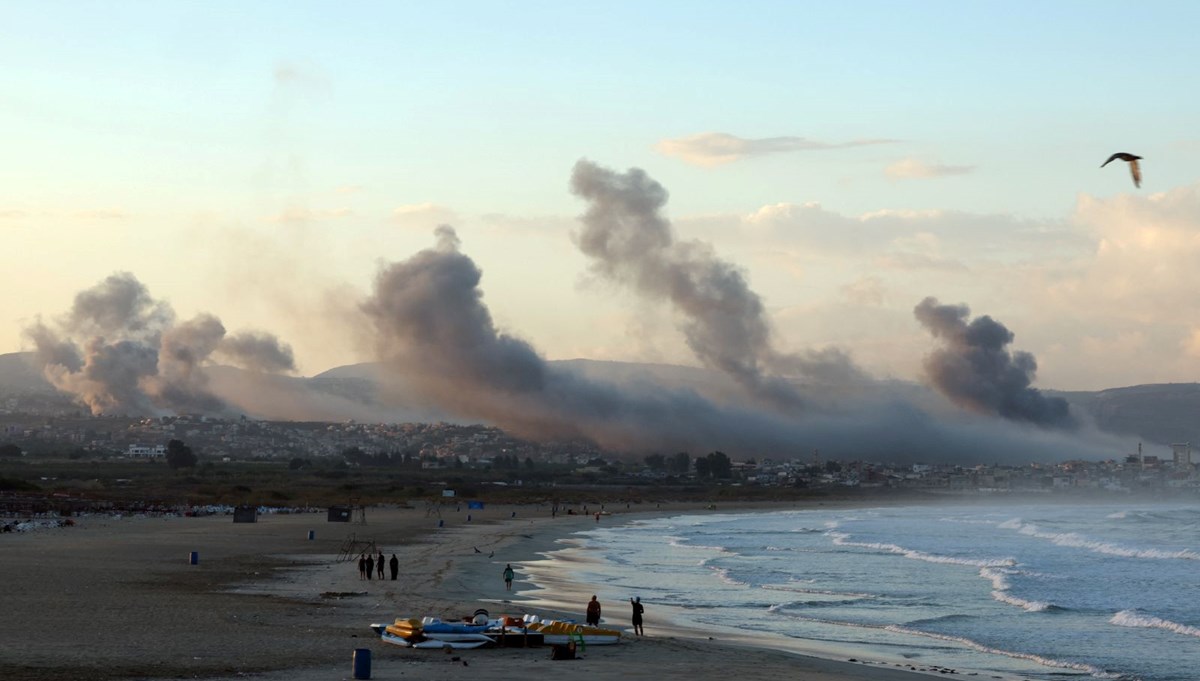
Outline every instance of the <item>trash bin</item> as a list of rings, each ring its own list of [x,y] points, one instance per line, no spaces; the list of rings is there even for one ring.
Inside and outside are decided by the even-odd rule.
[[[189,557],[189,565],[198,565],[199,559],[199,554],[195,551],[191,551]]]
[[[354,649],[353,660],[353,679],[371,679],[371,650],[364,648]]]

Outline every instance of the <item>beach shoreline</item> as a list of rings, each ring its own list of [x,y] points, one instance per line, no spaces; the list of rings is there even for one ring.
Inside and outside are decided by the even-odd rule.
[[[323,514],[266,515],[256,523],[233,524],[228,517],[151,519],[82,519],[77,526],[2,538],[0,574],[9,576],[11,617],[0,620],[0,677],[13,681],[199,678],[224,679],[350,679],[354,650],[372,650],[372,678],[524,678],[544,664],[557,674],[561,664],[602,681],[640,676],[715,679],[755,669],[755,673],[802,674],[817,681],[912,681],[929,675],[860,660],[850,662],[706,639],[647,620],[648,636],[586,651],[579,661],[551,662],[547,648],[459,650],[449,657],[437,651],[403,649],[380,642],[368,625],[423,614],[456,620],[482,606],[494,614],[582,618],[583,599],[574,610],[568,606],[578,594],[562,594],[562,610],[505,592],[501,573],[506,563],[524,564],[562,546],[563,538],[596,525],[594,515],[552,513],[547,505],[490,505],[477,509],[442,504],[439,515],[423,508],[369,508],[367,524],[326,522]],[[400,579],[360,581],[356,560],[338,561],[352,536],[400,557]],[[709,504],[672,503],[625,509],[612,504],[599,523],[621,523],[657,515],[712,511]],[[801,503],[723,505],[721,512],[802,509]],[[519,569],[513,594],[534,589]],[[605,620],[629,631],[621,615],[606,614]],[[629,609],[613,604],[613,614]]]

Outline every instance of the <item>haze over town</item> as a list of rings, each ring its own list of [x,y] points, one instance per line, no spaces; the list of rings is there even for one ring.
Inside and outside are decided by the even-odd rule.
[[[0,352],[32,352],[47,380],[97,414],[224,413],[238,406],[212,388],[206,367],[230,364],[257,373],[309,376],[343,365],[375,361],[403,399],[535,437],[583,437],[613,449],[737,445],[753,452],[840,444],[878,455],[972,451],[977,457],[1121,455],[1132,447],[1037,388],[1093,389],[1154,382],[1193,382],[1200,373],[1200,311],[1195,300],[1200,198],[1195,171],[1197,92],[1177,90],[1200,55],[1188,31],[1200,9],[1171,6],[1176,20],[1150,23],[1151,12],[1081,3],[1056,4],[1058,22],[998,3],[840,8],[805,3],[691,7],[618,3],[597,14],[536,4],[434,8],[386,4],[349,17],[323,5],[124,6],[13,7],[0,57],[12,66],[0,122],[23,133],[8,146],[0,224],[6,243],[0,273],[6,296]],[[578,358],[704,367],[728,382],[716,393],[677,386],[616,386],[550,362]],[[1135,188],[1123,163],[1098,168],[1116,150],[1142,155],[1143,186]],[[1152,27],[1154,39],[1132,51],[1107,38]],[[923,382],[938,396],[914,397],[906,382]]]

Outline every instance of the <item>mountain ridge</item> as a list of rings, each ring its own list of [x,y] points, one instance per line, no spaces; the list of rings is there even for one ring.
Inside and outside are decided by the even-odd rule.
[[[205,367],[211,391],[230,405],[255,418],[267,420],[327,421],[467,422],[412,399],[402,380],[381,381],[381,362],[364,362],[334,367],[309,377],[257,373],[227,366]],[[1060,397],[1093,420],[1100,429],[1161,444],[1200,441],[1200,383],[1136,384],[1093,391],[1040,390],[1047,396]],[[736,399],[740,388],[725,375],[698,367],[577,358],[548,361],[550,366],[593,380],[617,384],[627,389],[659,387],[691,391],[720,399]],[[0,354],[0,399],[22,398],[70,406],[70,397],[57,391],[34,366],[34,354],[29,352]],[[928,392],[922,385],[894,380],[888,385],[913,393]]]

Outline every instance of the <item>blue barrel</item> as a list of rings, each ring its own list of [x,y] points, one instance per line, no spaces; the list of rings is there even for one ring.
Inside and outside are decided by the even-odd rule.
[[[189,558],[189,565],[198,565],[199,559],[199,554],[195,551],[191,551]]]
[[[468,514],[466,519],[468,523],[469,522],[473,519],[472,518],[471,514]]]
[[[438,523],[438,527],[440,528],[444,526],[444,520],[440,519],[439,519]]]
[[[517,517],[516,516],[516,512],[514,511],[513,510],[510,517],[513,518]]]
[[[371,650],[364,648],[354,649],[353,660],[353,679],[371,679]]]
[[[315,538],[315,531],[313,530],[309,530],[307,534],[307,539],[310,540],[314,540]]]

